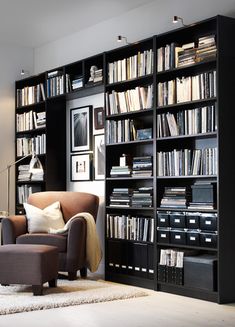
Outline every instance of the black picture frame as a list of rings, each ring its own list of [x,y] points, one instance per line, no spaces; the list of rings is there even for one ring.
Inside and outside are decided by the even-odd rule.
[[[92,137],[91,139],[92,131],[92,106],[88,105],[89,106],[84,106],[76,108],[71,109],[70,114],[70,134],[71,148],[71,152],[90,151],[92,147]]]
[[[94,180],[104,180],[105,176],[105,135],[103,134],[97,134],[99,135],[94,135],[94,143],[93,141],[94,147],[94,151],[93,149],[94,157],[94,163],[93,161],[94,167]]]
[[[91,181],[92,179],[92,168],[91,170],[92,164],[92,154],[88,153],[89,154],[72,154],[70,160],[70,180],[73,181]]]
[[[104,108],[102,107],[98,107],[93,109],[94,113],[94,126],[95,130],[103,130],[104,128]]]

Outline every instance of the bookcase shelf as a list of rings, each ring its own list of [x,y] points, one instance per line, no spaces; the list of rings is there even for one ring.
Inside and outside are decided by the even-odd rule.
[[[45,105],[45,101],[39,101],[41,102],[34,103],[29,105],[19,106],[16,108],[16,112],[20,112],[19,113],[23,110],[24,111],[28,110],[26,109],[30,110],[34,108],[41,107],[39,106]]]
[[[165,141],[175,140],[182,139],[193,138],[197,139],[202,138],[210,138],[217,137],[217,132],[210,132],[208,133],[193,134],[189,135],[181,135],[165,137],[158,137],[156,141],[158,142]]]
[[[110,206],[106,206],[106,209],[111,209],[115,211],[117,210],[132,211],[138,210],[139,212],[139,210],[144,211],[154,211],[154,208],[152,207],[118,207]]]
[[[120,89],[137,86],[140,84],[143,85],[153,82],[153,74],[148,74],[150,75],[147,75],[136,78],[131,79],[118,82],[106,84],[106,89]]]
[[[31,135],[35,134],[39,134],[43,132],[45,132],[46,128],[45,127],[41,127],[43,128],[40,128],[28,130],[16,132],[16,135],[19,136],[26,134],[33,134]]]
[[[143,116],[141,115],[148,116],[146,115],[150,116],[153,115],[153,109],[141,109],[143,110],[139,110],[128,112],[126,112],[118,114],[113,114],[105,117],[106,120],[110,120],[110,119],[130,117],[134,117]]]
[[[161,180],[162,179],[200,179],[217,178],[217,175],[185,175],[181,176],[157,176],[157,179]]]
[[[179,108],[181,109],[186,108],[187,110],[189,106],[191,108],[195,107],[195,105],[199,106],[203,106],[210,103],[218,101],[216,97],[212,97],[214,98],[203,99],[191,101],[177,103],[175,104],[161,106],[157,106],[157,111],[165,111],[171,109]]]
[[[106,144],[107,147],[120,146],[120,145],[124,146],[126,145],[130,146],[128,145],[142,144],[146,144],[150,143],[149,144],[153,143],[153,139],[148,139],[146,140],[138,140],[126,142],[120,142],[116,143]]]
[[[187,249],[193,249],[197,250],[208,251],[217,252],[217,248],[196,246],[190,245],[191,246],[187,245],[184,245],[172,243],[165,243],[157,242],[157,246],[162,247],[178,248]]]
[[[217,211],[217,209],[202,209],[198,210],[200,209],[185,208],[169,207],[157,207],[157,211],[171,211],[192,212],[196,212],[200,211],[201,212],[216,213]]]
[[[130,181],[141,180],[153,180],[153,177],[144,177],[140,176],[142,177],[108,177],[107,176],[106,181],[114,181],[121,180],[119,181],[124,180]]]

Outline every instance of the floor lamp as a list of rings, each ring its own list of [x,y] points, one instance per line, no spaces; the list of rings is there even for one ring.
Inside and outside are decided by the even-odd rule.
[[[5,171],[7,171],[7,211],[6,215],[10,216],[9,215],[10,207],[10,171],[11,167],[15,165],[20,162],[29,157],[32,157],[30,161],[29,168],[29,172],[35,174],[35,173],[39,173],[43,174],[43,170],[42,165],[38,157],[33,153],[25,156],[12,163],[7,165],[8,166],[1,171],[0,170],[0,174],[4,172]]]

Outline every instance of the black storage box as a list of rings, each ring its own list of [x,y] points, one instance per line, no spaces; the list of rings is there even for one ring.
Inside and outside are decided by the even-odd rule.
[[[160,243],[169,243],[170,241],[170,233],[169,229],[165,229],[161,228],[157,230],[157,241]]]
[[[209,203],[216,203],[216,190],[215,183],[208,183],[206,184],[196,184],[191,186],[192,190],[192,202]]]
[[[186,213],[186,225],[188,229],[199,229],[200,223],[200,213],[197,213],[190,212]]]
[[[184,228],[186,227],[185,218],[185,213],[183,212],[171,212],[169,213],[170,223],[170,227],[175,228]]]
[[[158,268],[158,272],[157,277],[158,281],[162,282],[166,282],[166,266],[164,265],[160,265],[159,263]]]
[[[210,291],[217,291],[217,259],[215,255],[202,254],[204,255],[192,256],[184,256],[184,285],[188,287],[196,288],[205,290]]]
[[[158,226],[161,227],[169,227],[169,216],[167,212],[157,212]]]
[[[186,240],[187,245],[199,246],[200,244],[200,232],[198,231],[188,230],[190,231],[187,231],[186,238],[187,242]]]
[[[215,248],[217,245],[217,233],[211,233],[201,232],[200,235],[200,245],[203,247],[208,247]]]
[[[216,231],[217,229],[217,214],[206,213],[202,213],[200,217],[200,228],[201,230]]]
[[[170,242],[173,244],[182,244],[182,245],[186,244],[186,232],[183,230],[178,230],[174,229],[176,230],[171,230],[170,233]]]

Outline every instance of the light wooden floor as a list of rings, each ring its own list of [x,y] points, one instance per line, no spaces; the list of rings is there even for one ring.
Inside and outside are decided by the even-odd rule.
[[[77,306],[39,311],[0,316],[0,327],[101,327],[156,327],[205,327],[210,326],[217,327],[235,327],[235,304],[227,305],[220,305],[213,303],[184,297],[165,293],[149,291],[149,296],[127,300],[123,300],[94,304],[86,304]]]

